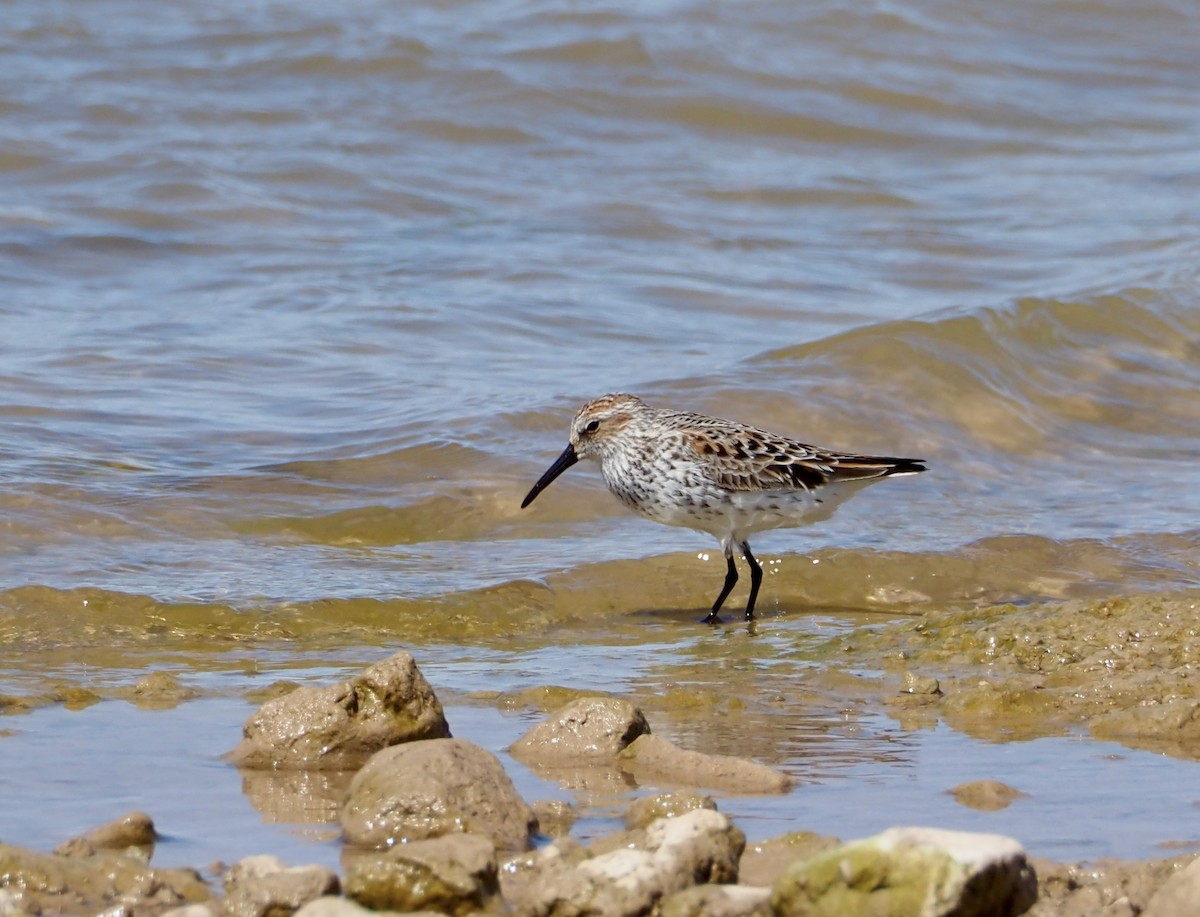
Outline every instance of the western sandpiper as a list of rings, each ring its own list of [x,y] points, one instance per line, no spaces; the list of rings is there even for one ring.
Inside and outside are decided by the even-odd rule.
[[[531,489],[520,505],[526,507],[563,472],[582,458],[597,459],[609,490],[629,508],[657,522],[688,527],[710,533],[719,540],[728,565],[724,584],[704,623],[718,622],[718,613],[738,579],[733,547],[739,548],[750,569],[751,587],[744,617],[751,621],[763,571],[750,549],[748,537],[759,531],[803,525],[829,517],[838,505],[863,486],[886,477],[925,472],[924,460],[851,454],[818,448],[743,424],[697,414],[654,408],[632,394],[608,394],[585,404],[573,419],[568,446]]]

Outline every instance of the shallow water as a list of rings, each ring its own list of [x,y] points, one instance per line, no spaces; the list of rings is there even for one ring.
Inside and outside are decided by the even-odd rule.
[[[877,833],[900,823],[1012,834],[1036,855],[1059,859],[1164,856],[1200,842],[1179,807],[1196,765],[1073,735],[1007,743],[980,742],[945,728],[914,731],[879,713],[803,708],[777,695],[765,701],[775,708],[764,714],[752,697],[747,707],[712,711],[693,705],[666,710],[647,692],[642,700],[655,732],[687,746],[753,754],[793,775],[797,785],[786,797],[713,794],[721,810],[733,817],[752,843],[800,829],[849,838]],[[220,757],[239,739],[237,726],[255,707],[239,697],[205,697],[165,711],[147,711],[120,701],[101,702],[76,712],[57,706],[6,721],[15,732],[0,741],[15,753],[0,756],[0,778],[11,800],[29,800],[7,809],[3,837],[48,850],[64,838],[136,807],[152,812],[162,839],[155,852],[156,864],[204,866],[268,850],[290,862],[319,862],[337,868],[340,856],[335,810],[348,778],[338,775],[240,774]],[[584,841],[620,830],[625,805],[635,796],[675,789],[669,784],[639,786],[614,771],[590,770],[549,781],[509,757],[506,748],[541,717],[528,709],[497,710],[492,703],[460,697],[445,709],[453,732],[498,754],[522,795],[528,800],[563,799],[580,813],[572,832]],[[653,659],[678,647],[665,642],[647,647],[580,646],[528,654],[523,661],[454,659],[455,649],[434,650],[424,668],[440,694],[444,685],[477,685],[517,691],[551,667],[564,685],[587,687],[604,668],[618,663],[639,677],[623,687],[637,694],[653,687],[669,694]],[[963,782],[1000,779],[1027,794],[1002,812],[978,811],[958,804],[948,791]],[[329,679],[352,672],[315,667],[307,675]],[[192,681],[228,686],[229,672]],[[1137,786],[1136,803],[1113,788]],[[260,679],[232,676],[239,684],[263,683]]]
[[[0,838],[45,846],[144,797],[148,809],[193,770],[221,785],[213,804],[249,815],[216,755],[232,746],[260,673],[331,678],[405,645],[449,697],[564,681],[637,696],[710,665],[701,693],[718,696],[728,666],[771,670],[771,653],[823,632],[917,611],[1195,588],[1200,581],[1198,229],[1200,18],[1187,4],[1043,4],[651,3],[632,8],[493,2],[378,4],[145,4],[114,0],[67,6],[18,0],[6,5],[0,55],[7,77],[0,118],[0,692],[42,696],[51,681],[109,694],[160,668],[200,687],[204,699],[154,713],[107,702],[79,711],[39,706],[0,741],[0,764],[31,775],[0,818]],[[756,644],[694,627],[720,583],[722,562],[707,537],[631,518],[604,492],[594,468],[574,469],[523,513],[518,501],[564,444],[569,416],[582,400],[620,388],[672,406],[730,416],[835,448],[925,456],[931,473],[872,488],[819,527],[755,539],[769,572],[759,607],[771,626]],[[1192,765],[1137,754],[1108,764],[1103,746],[1066,738],[1003,746],[877,724],[852,737],[836,729],[811,754],[834,762],[879,751],[794,799],[787,826],[816,830],[817,796],[842,810],[949,815],[942,781],[913,781],[912,757],[935,754],[950,775],[997,754],[1041,787],[1043,754],[1065,762],[1053,794],[1067,799],[1080,779],[1110,787],[1144,766],[1194,780]],[[1164,821],[1149,808],[1122,817],[1119,840],[1085,803],[1058,813],[1069,829],[1043,843],[1036,818],[1011,824],[1022,841],[1063,858],[1153,853]],[[780,738],[790,721],[770,707],[725,709],[722,729],[674,713],[654,726],[694,748],[727,751],[762,727],[761,758],[795,768],[799,753]],[[129,773],[128,745],[96,742],[93,717],[163,740],[105,812],[81,809],[106,792],[78,776],[43,781],[55,756],[87,761],[95,774]],[[502,749],[515,722],[498,714],[475,719],[481,744]],[[175,849],[187,856],[236,856],[234,834]],[[784,695],[816,661],[779,665]],[[170,750],[178,767],[151,767]]]

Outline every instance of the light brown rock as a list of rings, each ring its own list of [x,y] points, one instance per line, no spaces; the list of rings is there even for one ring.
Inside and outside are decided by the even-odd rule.
[[[144,812],[133,811],[107,824],[93,829],[80,836],[72,838],[55,848],[55,853],[67,856],[91,856],[102,850],[125,854],[146,863],[150,860],[157,836],[151,817]]]
[[[695,886],[670,895],[663,900],[658,911],[660,917],[771,917],[771,888],[742,885],[721,885],[709,884]]]
[[[537,824],[533,811],[520,797],[496,756],[473,744],[459,739],[436,739],[391,747],[379,752],[353,777],[339,818],[348,843],[378,848],[460,832],[480,834],[491,839],[499,850],[526,850]]]
[[[233,866],[224,878],[226,896],[222,904],[222,917],[282,917],[295,911],[310,901],[339,891],[340,883],[335,873],[325,867],[317,865],[290,867],[276,857],[268,855],[246,857]]]
[[[403,651],[364,670],[361,674],[335,686],[301,688],[264,704],[244,725],[244,739],[230,754],[232,762],[243,768],[313,769],[354,769],[379,749],[405,742],[449,737],[450,732],[438,700],[409,653]]]
[[[835,837],[815,834],[811,832],[795,832],[754,843],[748,843],[739,864],[739,881],[750,885],[771,886],[794,864],[840,845],[841,841]]]
[[[622,917],[649,913],[657,901],[696,884],[737,882],[737,864],[745,843],[744,835],[721,813],[699,808],[674,818],[657,820],[645,830],[608,840],[608,852],[580,860],[577,846],[552,844],[530,856],[521,871],[507,880],[504,887],[515,914],[536,917],[571,914],[586,914],[595,917]]]
[[[680,792],[641,797],[634,800],[626,810],[624,821],[627,828],[646,827],[657,819],[675,817],[696,809],[717,810],[717,806],[712,797],[689,792]]]
[[[498,912],[501,908],[495,848],[491,841],[479,835],[457,834],[398,845],[386,851],[352,854],[346,860],[346,894],[372,910],[389,909],[406,913],[422,909],[452,915],[474,914],[483,911]]]
[[[346,898],[329,896],[317,899],[307,904],[296,912],[295,917],[379,917],[383,915],[395,913],[390,911],[384,912],[368,909],[354,901]],[[410,912],[406,917],[444,917],[434,912],[425,911],[423,912]]]
[[[1140,917],[1193,917],[1200,912],[1200,855],[1166,880],[1150,899]]]
[[[32,913],[95,913],[133,899],[147,909],[159,910],[210,900],[211,893],[199,875],[190,869],[154,869],[137,859],[105,852],[86,857],[63,856],[38,852],[0,843],[0,873],[9,889],[20,889],[18,905]]]
[[[753,761],[730,756],[710,755],[682,749],[662,738],[650,735],[643,735],[630,744],[619,756],[618,762],[621,767],[634,775],[639,781],[650,782],[658,780],[695,787],[703,787],[750,794],[784,793],[793,785],[789,775]]]
[[[509,751],[516,759],[543,767],[594,761],[611,761],[637,737],[649,733],[650,729],[643,713],[627,700],[603,695],[575,699],[555,712],[545,721],[535,726],[510,747]]]

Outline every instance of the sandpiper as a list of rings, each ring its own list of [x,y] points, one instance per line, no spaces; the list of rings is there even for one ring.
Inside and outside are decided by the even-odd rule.
[[[709,532],[719,540],[728,565],[724,584],[704,623],[716,623],[722,606],[738,579],[733,547],[739,548],[749,567],[752,584],[744,617],[752,621],[763,570],[751,552],[748,537],[759,531],[803,525],[829,517],[838,505],[862,487],[883,478],[925,472],[923,459],[858,455],[819,448],[747,425],[698,414],[652,407],[633,394],[607,394],[584,405],[573,419],[568,446],[530,490],[520,506],[527,507],[553,480],[583,457],[598,460],[608,488],[627,507],[655,521]]]

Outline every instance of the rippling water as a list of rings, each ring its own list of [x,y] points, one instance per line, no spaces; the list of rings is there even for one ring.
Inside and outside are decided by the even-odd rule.
[[[4,5],[0,115],[0,640],[0,683],[18,685],[32,671],[70,675],[79,660],[124,671],[115,657],[179,638],[183,672],[206,667],[208,635],[297,640],[263,652],[266,664],[344,642],[485,641],[517,654],[534,651],[505,637],[580,622],[603,644],[605,618],[666,609],[704,610],[722,575],[707,538],[633,519],[603,492],[594,469],[575,469],[524,514],[518,500],[564,444],[569,416],[580,402],[611,389],[751,422],[831,447],[925,456],[932,473],[871,490],[821,527],[762,538],[771,571],[760,609],[788,621],[814,606],[885,611],[1195,587],[1200,579],[1200,407],[1199,14],[1187,3],[753,3],[362,3],[55,4],[15,0]]]

